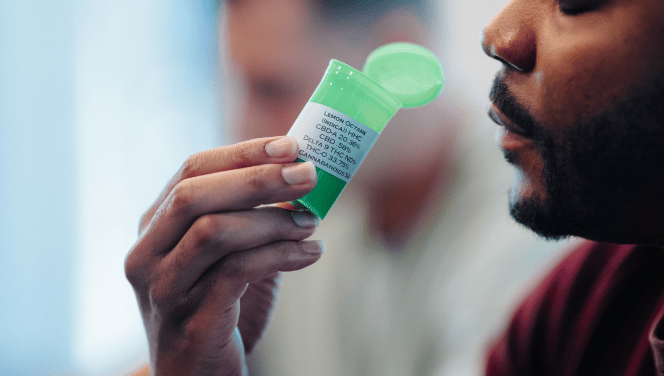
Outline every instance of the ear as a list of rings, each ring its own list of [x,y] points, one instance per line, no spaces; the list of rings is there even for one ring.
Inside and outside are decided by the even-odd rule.
[[[412,9],[404,7],[398,7],[387,13],[376,22],[371,33],[371,39],[378,45],[396,42],[406,42],[418,44],[424,43],[426,36],[426,32],[424,22]]]

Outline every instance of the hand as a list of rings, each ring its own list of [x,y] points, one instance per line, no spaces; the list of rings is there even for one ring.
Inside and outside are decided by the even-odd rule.
[[[286,137],[273,137],[253,140],[196,154],[187,160],[140,222],[138,239],[125,260],[125,273],[135,291],[148,337],[152,373],[160,375],[233,375],[246,373],[245,352],[252,348],[264,330],[275,296],[278,272],[297,270],[316,262],[323,252],[323,243],[304,240],[315,232],[317,219],[309,213],[274,207],[256,207],[260,205],[293,200],[307,194],[316,184],[316,173],[312,163],[291,163],[296,157],[298,147],[294,139]]]

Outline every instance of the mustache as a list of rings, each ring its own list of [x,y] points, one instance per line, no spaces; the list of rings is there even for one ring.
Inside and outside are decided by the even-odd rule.
[[[525,108],[517,100],[514,94],[511,92],[499,73],[496,77],[493,83],[489,98],[493,104],[497,107],[499,111],[509,119],[523,131],[527,134],[537,138],[545,134],[544,129]]]

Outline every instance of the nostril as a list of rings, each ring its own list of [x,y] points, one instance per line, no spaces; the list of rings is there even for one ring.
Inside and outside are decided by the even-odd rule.
[[[510,68],[521,72],[525,72],[534,68],[534,47],[529,45],[529,40],[523,35],[510,35],[514,33],[504,33],[502,41],[505,45],[498,49],[495,43],[491,43],[486,39],[486,29],[480,36],[480,42],[483,50],[486,55],[501,62],[501,63]],[[513,37],[521,37],[519,40]]]
[[[480,42],[483,50],[486,55],[501,62],[506,68],[522,72],[529,72],[535,68],[536,60],[537,41],[536,34],[536,26],[533,20],[528,18],[523,18],[523,14],[519,13],[512,7],[508,6],[485,27],[480,36]]]
[[[522,72],[526,70],[511,62],[505,59],[496,53],[496,50],[494,45],[486,43],[482,43],[482,48],[485,54],[490,57],[499,61],[503,64],[511,68]]]
[[[521,72],[525,72],[529,70],[529,69],[521,67],[510,62],[497,55],[494,55],[493,57],[505,65],[513,69]]]

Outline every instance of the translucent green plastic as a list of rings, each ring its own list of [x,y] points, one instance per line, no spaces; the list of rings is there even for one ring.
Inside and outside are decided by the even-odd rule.
[[[443,72],[438,58],[431,52],[423,47],[406,43],[395,43],[380,47],[368,57],[362,72],[336,60],[331,60],[321,82],[311,97],[310,101],[329,107],[346,115],[374,130],[380,134],[388,122],[401,107],[415,107],[428,103],[439,95],[443,86]],[[294,202],[296,206],[307,209],[323,219],[348,183],[317,167],[318,183],[310,193]]]
[[[367,58],[363,69],[364,73],[400,100],[404,108],[417,107],[425,104],[436,98],[442,90],[444,83],[444,79],[442,67],[437,56],[427,49],[418,45],[407,43],[393,43],[377,48]]]
[[[322,80],[309,101],[324,105],[343,113],[380,133],[402,105],[399,100],[361,72],[348,65],[336,60],[331,60]],[[318,168],[318,182],[316,186],[310,193],[295,201],[311,211],[320,218],[324,218],[346,185],[344,181]]]

